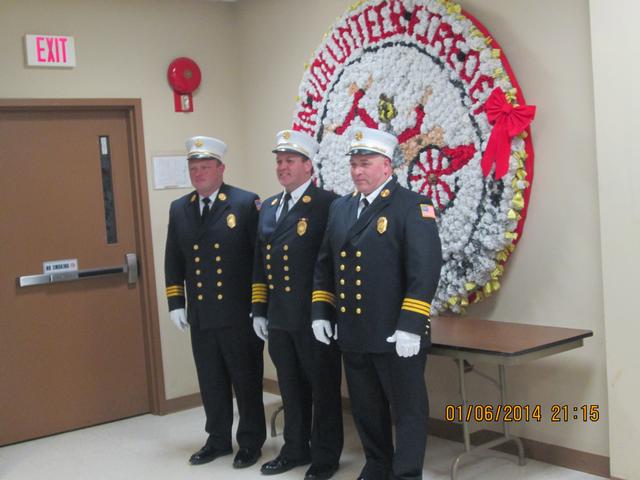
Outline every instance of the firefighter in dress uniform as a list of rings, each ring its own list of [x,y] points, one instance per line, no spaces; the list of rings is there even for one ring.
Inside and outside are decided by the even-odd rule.
[[[435,212],[430,200],[399,185],[393,173],[391,160],[398,140],[391,134],[373,129],[355,129],[349,152],[352,178],[357,191],[335,201],[331,207],[326,232],[315,269],[312,311],[312,327],[317,340],[326,343],[335,337],[342,351],[347,381],[355,424],[365,453],[366,461],[359,478],[367,480],[421,479],[427,435],[428,403],[424,374],[430,341],[430,304],[437,288],[442,262],[441,246],[435,219]],[[392,421],[395,428],[395,446],[392,434]]]
[[[183,331],[190,325],[191,342],[206,419],[205,431],[209,434],[205,445],[190,457],[190,464],[197,465],[207,463],[218,457],[232,453],[232,432],[233,412],[232,387],[236,395],[239,417],[236,439],[240,447],[233,461],[233,467],[242,468],[255,464],[261,453],[261,448],[266,438],[266,429],[262,393],[263,363],[263,344],[253,333],[250,315],[252,263],[258,217],[259,199],[255,194],[223,183],[225,143],[214,138],[198,136],[187,140],[189,175],[195,191],[171,203],[165,258],[166,292],[172,321]]]
[[[324,232],[330,205],[337,196],[314,185],[312,178],[313,169],[312,160],[318,149],[316,140],[304,132],[285,130],[276,134],[276,173],[284,191],[265,200],[260,213],[255,257],[252,298],[253,323],[257,336],[264,340],[268,339],[268,350],[276,368],[284,409],[284,443],[278,456],[261,467],[262,474],[270,475],[282,473],[300,465],[312,463],[305,475],[305,480],[319,480],[331,478],[337,469],[343,444],[343,430],[340,391],[341,377],[340,352],[336,345],[327,345],[316,342],[312,331],[310,317],[313,270]]]

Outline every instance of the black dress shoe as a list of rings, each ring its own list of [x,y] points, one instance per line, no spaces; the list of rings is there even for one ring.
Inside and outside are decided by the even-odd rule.
[[[304,480],[327,480],[331,478],[338,469],[337,465],[322,464],[316,465],[312,464],[305,474]]]
[[[245,468],[255,464],[258,459],[261,455],[261,449],[240,448],[235,457],[233,463],[233,468]]]
[[[190,457],[189,462],[192,465],[199,465],[208,463],[221,456],[227,455],[233,452],[231,448],[225,449],[219,449],[209,445],[204,445],[199,451],[195,453]]]
[[[283,473],[292,469],[298,466],[306,465],[306,464],[310,463],[310,459],[292,460],[279,456],[274,459],[262,465],[261,469],[261,473],[265,475],[273,475]]]

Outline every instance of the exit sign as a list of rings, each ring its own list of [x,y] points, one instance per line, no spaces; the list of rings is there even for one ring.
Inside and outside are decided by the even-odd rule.
[[[50,35],[38,34],[29,34],[25,36],[25,45],[27,56],[27,66],[52,67],[75,67],[76,63],[74,38],[69,36]]]

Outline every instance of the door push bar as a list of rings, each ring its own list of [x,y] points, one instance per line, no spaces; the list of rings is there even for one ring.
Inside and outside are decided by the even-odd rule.
[[[74,281],[83,279],[125,273],[128,278],[128,284],[132,285],[136,283],[138,279],[138,270],[137,257],[135,253],[127,253],[125,256],[125,261],[124,265],[91,269],[33,275],[16,277],[16,284],[21,288],[30,286],[50,284],[70,281]]]

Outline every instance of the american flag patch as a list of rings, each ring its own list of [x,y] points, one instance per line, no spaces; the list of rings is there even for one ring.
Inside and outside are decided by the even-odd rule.
[[[433,206],[432,205],[424,204],[420,204],[421,216],[424,218],[431,218],[435,219],[436,217],[435,210]]]

